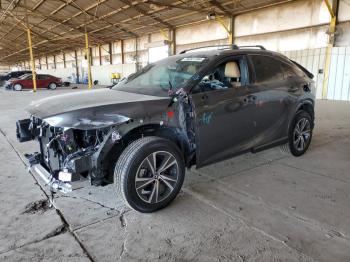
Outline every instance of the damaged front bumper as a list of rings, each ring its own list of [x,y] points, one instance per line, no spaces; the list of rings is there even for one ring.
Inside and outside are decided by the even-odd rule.
[[[29,167],[29,172],[36,176],[40,176],[41,180],[46,184],[44,185],[49,187],[51,191],[66,193],[72,192],[74,190],[88,186],[90,183],[88,179],[84,179],[77,181],[63,181],[55,178],[47,171],[45,167],[40,164],[35,164]]]
[[[37,153],[29,155],[25,155],[28,161],[29,169],[28,167],[29,172],[35,176],[39,176],[45,185],[49,187],[51,191],[57,192],[58,191],[64,193],[68,193],[74,190],[88,186],[90,183],[89,179],[79,176],[79,178],[75,175],[71,173],[61,171],[58,175],[58,178],[51,174],[40,162],[41,155]]]
[[[104,159],[113,146],[115,146],[121,138],[120,134],[112,127],[107,129],[86,131],[59,128],[53,127],[36,119],[27,119],[19,120],[16,125],[16,132],[18,141],[23,142],[34,140],[39,140],[40,152],[24,155],[27,159],[30,172],[39,176],[52,191],[59,191],[63,193],[67,193],[76,189],[92,185],[96,186],[104,184],[107,180],[108,170],[104,165]]]

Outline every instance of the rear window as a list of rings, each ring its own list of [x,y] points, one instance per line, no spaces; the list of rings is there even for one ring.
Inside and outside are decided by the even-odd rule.
[[[254,67],[255,75],[255,82],[260,83],[284,80],[284,73],[280,61],[272,57],[263,55],[249,55],[251,61]]]
[[[38,80],[44,80],[48,78],[48,76],[46,75],[38,75],[37,79],[38,77]]]

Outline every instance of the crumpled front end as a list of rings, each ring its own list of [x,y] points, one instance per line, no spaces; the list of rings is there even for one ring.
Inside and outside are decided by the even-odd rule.
[[[59,127],[51,125],[44,120],[33,117],[30,119],[25,119],[17,122],[17,137],[20,142],[24,142],[32,140],[38,140],[40,147],[40,152],[26,155],[31,171],[38,174],[52,189],[67,193],[88,183],[92,184],[101,184],[104,177],[102,164],[100,157],[102,149],[107,150],[116,144],[120,142],[121,136],[113,125],[111,126],[88,130]]]

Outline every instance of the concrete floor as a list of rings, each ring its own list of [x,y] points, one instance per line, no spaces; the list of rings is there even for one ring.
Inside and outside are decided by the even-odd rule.
[[[20,144],[15,139],[15,121],[27,116],[24,109],[31,100],[76,90],[66,89],[57,91],[17,92],[0,90],[0,157],[1,163],[0,182],[0,261],[113,261],[322,261],[350,261],[350,103],[318,101],[316,110],[317,118],[313,141],[307,154],[299,158],[295,158],[277,148],[254,155],[248,154],[204,168],[188,172],[182,192],[169,207],[153,214],[141,214],[126,208],[121,202],[112,185],[101,188],[90,187],[78,190],[67,195],[55,194],[55,209],[47,205],[48,191],[37,179],[26,172],[22,157],[23,153],[37,150],[37,144],[32,142]]]

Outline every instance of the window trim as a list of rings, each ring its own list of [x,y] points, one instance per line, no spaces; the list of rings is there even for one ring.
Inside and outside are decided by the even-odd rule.
[[[245,85],[240,86],[243,87],[247,87],[252,84],[252,78],[251,74],[250,63],[248,58],[246,54],[230,54],[230,55],[223,57],[219,59],[209,67],[205,68],[206,69],[201,72],[200,73],[200,80],[194,85],[190,88],[190,92],[192,93],[193,89],[200,83],[202,79],[216,68],[222,64],[226,62],[232,61],[236,60],[243,61],[245,68],[246,66],[245,75],[246,81]],[[226,88],[228,89],[210,90],[205,92],[207,92],[227,90],[233,89],[231,88]],[[241,82],[242,80],[242,71],[241,73]],[[199,93],[194,93],[197,94]]]
[[[253,62],[251,58],[253,56],[260,56],[268,57],[281,63],[281,64],[285,64],[291,66],[293,69],[293,65],[289,64],[285,61],[279,57],[278,56],[274,56],[269,54],[248,54],[247,56],[252,68],[252,74],[254,77],[254,81],[251,82],[254,84],[262,84],[269,83],[268,81],[258,82],[257,80],[256,73],[256,69]],[[282,66],[280,65],[282,73],[283,73],[283,79],[278,81],[288,80],[285,77],[284,71]],[[297,76],[296,72],[295,75],[296,76]]]

